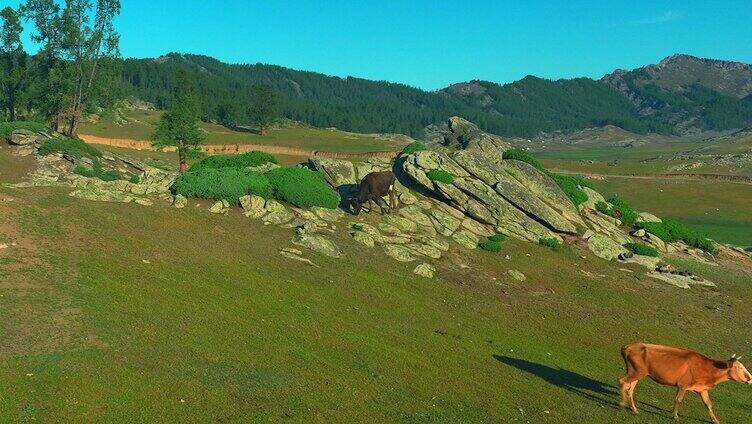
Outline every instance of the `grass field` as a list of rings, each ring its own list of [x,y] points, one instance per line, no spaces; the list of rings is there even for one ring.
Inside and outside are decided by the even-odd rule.
[[[391,151],[400,149],[404,143],[376,138],[366,135],[350,133],[334,130],[305,127],[283,128],[271,129],[267,135],[263,136],[250,132],[234,131],[220,125],[202,122],[201,126],[206,132],[206,144],[262,144],[341,153],[360,153],[380,151]],[[128,123],[124,125],[117,125],[111,117],[105,116],[95,123],[82,123],[80,130],[81,134],[87,134],[101,137],[140,140],[149,140],[162,112],[143,110],[124,111],[124,116],[128,119]]]
[[[669,423],[674,390],[645,381],[636,390],[642,414],[637,417],[617,409],[616,379],[624,372],[618,348],[626,342],[641,340],[689,346],[720,358],[752,351],[750,272],[730,263],[719,268],[676,262],[717,283],[720,287],[682,290],[646,278],[637,267],[626,273],[575,245],[558,252],[508,239],[501,254],[475,252],[453,253],[438,263],[439,279],[421,280],[410,273],[415,264],[396,263],[377,250],[364,249],[342,234],[334,238],[346,253],[341,260],[312,256],[320,268],[289,262],[275,251],[290,244],[291,230],[261,225],[235,211],[224,217],[211,214],[203,208],[94,203],[67,197],[67,189],[12,189],[0,185],[0,240],[18,243],[0,253],[0,422],[124,422],[459,423]],[[726,422],[749,422],[752,417],[751,389],[730,382],[713,391],[717,414]],[[17,180],[32,163],[0,151],[0,182]],[[707,422],[706,413],[697,395],[686,398],[681,422]],[[524,272],[528,279],[520,284],[507,275],[509,268]]]

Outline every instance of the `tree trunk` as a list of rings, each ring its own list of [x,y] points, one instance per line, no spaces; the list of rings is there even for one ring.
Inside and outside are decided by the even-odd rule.
[[[69,128],[68,133],[67,135],[72,138],[77,138],[77,131],[79,122],[78,115],[75,111],[74,111],[69,120]]]
[[[179,172],[184,174],[187,170],[187,166],[186,155],[183,147],[179,147],[178,149],[179,161]]]
[[[15,93],[12,89],[8,94],[8,107],[9,121],[15,121],[16,119],[15,106]]]

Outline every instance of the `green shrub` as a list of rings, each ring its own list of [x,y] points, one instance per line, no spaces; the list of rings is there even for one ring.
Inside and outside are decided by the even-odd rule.
[[[640,222],[635,225],[639,228],[642,228],[646,231],[656,236],[665,242],[670,242],[683,241],[688,245],[702,250],[709,253],[715,253],[715,246],[713,242],[704,235],[676,221],[670,220],[664,220],[661,222]]]
[[[623,246],[635,254],[640,255],[654,257],[658,257],[659,255],[658,251],[654,248],[650,246],[644,244],[638,243],[627,243],[623,245]]]
[[[55,153],[61,153],[69,157],[76,158],[88,157],[92,159],[97,158],[102,156],[102,152],[95,147],[80,140],[65,138],[52,138],[44,141],[37,152],[42,156],[44,156]]]
[[[235,155],[219,155],[209,156],[191,166],[190,171],[196,171],[211,168],[215,169],[224,168],[237,168],[256,167],[268,163],[278,163],[277,159],[274,155],[260,151],[252,151],[246,153]]]
[[[607,203],[603,201],[599,201],[595,203],[595,209],[600,212],[607,215],[611,216],[611,206]]]
[[[503,152],[502,158],[507,159],[518,160],[529,164],[537,169],[541,171],[546,172],[545,168],[543,166],[533,155],[526,151],[518,148],[513,148],[515,149],[510,149]]]
[[[560,175],[548,172],[546,172],[557,184],[570,199],[575,206],[582,204],[588,200],[588,195],[578,187],[582,186],[589,186],[589,183],[583,178],[579,176],[567,175]]]
[[[172,186],[173,193],[192,198],[200,198],[214,200],[226,200],[230,202],[237,203],[240,197],[249,194],[253,194],[270,199],[273,195],[273,190],[268,178],[264,175],[237,168],[206,168],[197,170],[191,170],[178,177]]]
[[[639,215],[625,200],[617,196],[613,196],[607,200],[612,206],[610,209],[610,216],[617,216],[616,211],[620,211],[621,217],[619,218],[623,225],[630,227],[634,225]]]
[[[436,181],[447,184],[452,184],[455,178],[450,172],[440,169],[435,169],[427,172],[426,174],[429,179],[433,181]]]
[[[305,168],[297,167],[284,167],[271,170],[265,174],[271,184],[275,198],[299,207],[303,207],[318,206],[333,209],[338,208],[340,201],[340,197],[338,193],[333,190],[326,181],[323,175],[319,172]]]
[[[488,240],[497,242],[501,242],[505,241],[507,237],[503,234],[499,233],[497,233],[493,235],[489,237],[488,236]]]
[[[417,152],[422,151],[428,150],[427,146],[423,143],[421,142],[415,141],[406,146],[402,151],[401,154],[406,155],[412,154]]]
[[[481,241],[478,245],[481,249],[486,251],[493,252],[499,252],[503,249],[502,248],[503,245],[501,241],[494,241],[490,239],[486,239],[486,240]]]
[[[136,184],[140,183],[140,179],[139,175],[132,175],[129,179],[128,181],[131,183]]]
[[[542,246],[548,247],[552,249],[553,250],[558,250],[561,248],[562,242],[555,238],[540,238],[538,243]]]
[[[97,178],[103,181],[114,181],[119,179],[120,175],[117,170],[109,169],[103,169],[100,162],[98,158],[93,159],[93,167],[89,168],[79,165],[74,168],[73,172],[79,175],[91,178]]]
[[[24,129],[32,131],[37,132],[45,131],[47,129],[45,125],[41,123],[32,121],[13,121],[11,122],[0,122],[0,138],[6,139],[10,137],[13,131],[20,129]]]

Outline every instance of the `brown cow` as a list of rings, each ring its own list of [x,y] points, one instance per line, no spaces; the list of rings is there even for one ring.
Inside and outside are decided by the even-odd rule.
[[[396,194],[394,189],[396,178],[392,171],[385,171],[381,172],[372,172],[363,177],[361,181],[358,194],[354,201],[353,212],[358,216],[364,204],[373,201],[377,203],[381,209],[384,214],[386,202],[382,198],[387,195],[391,198],[388,206],[390,210],[394,210],[397,206]]]
[[[638,382],[646,376],[658,383],[678,387],[673,412],[674,418],[678,418],[679,408],[687,391],[692,391],[700,394],[713,423],[717,424],[720,422],[713,412],[712,402],[709,396],[709,390],[719,384],[730,380],[752,384],[752,376],[738,359],[742,358],[734,355],[727,361],[716,361],[696,352],[685,349],[666,346],[640,343],[635,343],[622,346],[621,353],[626,365],[627,375],[619,379],[622,399],[621,405],[625,407],[628,401],[634,414],[638,413],[634,399],[634,391]]]

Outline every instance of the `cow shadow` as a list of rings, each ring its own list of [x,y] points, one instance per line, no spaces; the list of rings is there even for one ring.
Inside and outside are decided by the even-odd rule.
[[[570,370],[558,368],[517,358],[501,355],[492,355],[495,359],[503,364],[508,365],[533,375],[549,383],[600,405],[616,410],[621,410],[619,403],[621,398],[619,388],[613,385],[605,383]],[[666,417],[671,416],[671,412],[653,405],[638,401],[641,410],[645,413]]]

